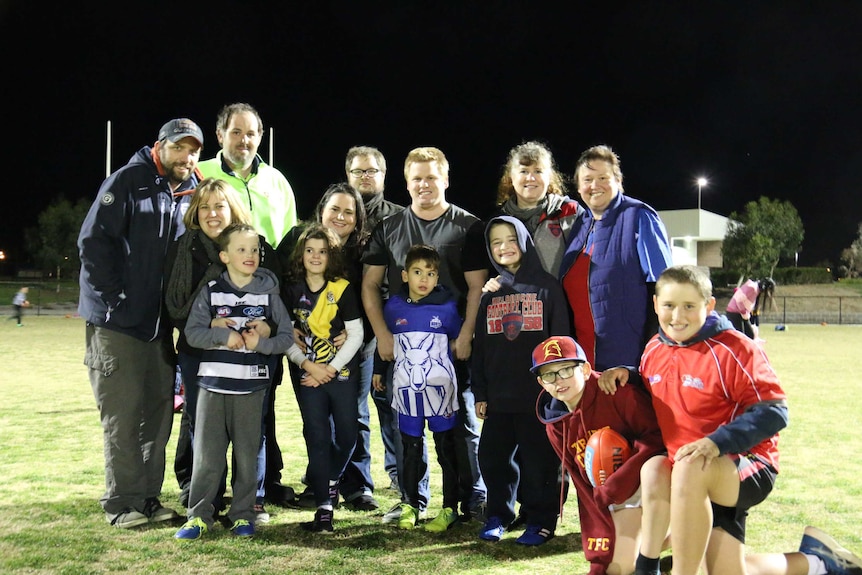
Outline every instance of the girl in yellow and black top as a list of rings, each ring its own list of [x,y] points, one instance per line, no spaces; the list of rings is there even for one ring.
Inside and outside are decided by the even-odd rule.
[[[294,319],[294,326],[302,335],[304,349],[295,343],[288,351],[291,373],[303,421],[303,429],[308,455],[308,483],[314,492],[317,509],[313,521],[302,523],[304,529],[315,532],[332,531],[333,508],[338,498],[338,480],[351,456],[357,436],[359,368],[359,350],[364,340],[360,304],[355,291],[344,277],[344,261],[339,239],[334,232],[322,225],[312,224],[304,231],[297,242],[291,261],[293,281],[284,285],[283,298]],[[332,340],[344,330],[347,335],[345,343],[337,349]]]

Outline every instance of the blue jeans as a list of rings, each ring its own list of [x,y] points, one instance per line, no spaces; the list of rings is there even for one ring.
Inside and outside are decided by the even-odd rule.
[[[358,362],[355,360],[350,363],[351,376],[345,381],[334,380],[317,387],[300,386],[301,375],[300,370],[291,365],[291,374],[303,422],[303,433],[306,444],[308,459],[307,483],[314,493],[316,505],[332,504],[329,495],[330,482],[338,481],[351,457],[357,439],[358,417],[357,401],[358,387]]]
[[[368,398],[371,388],[371,381],[373,373],[374,354],[377,339],[373,339],[360,350],[358,406],[358,430],[355,448],[340,481],[340,490],[346,501],[350,501],[362,495],[369,495],[373,493],[374,485],[371,475],[371,446],[370,417]]]

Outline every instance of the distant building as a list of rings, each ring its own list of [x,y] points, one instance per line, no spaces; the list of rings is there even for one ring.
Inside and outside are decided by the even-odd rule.
[[[657,211],[667,230],[672,250],[672,257],[675,265],[686,264],[714,268],[721,268],[723,263],[721,249],[728,226],[728,218],[705,210],[691,209]]]

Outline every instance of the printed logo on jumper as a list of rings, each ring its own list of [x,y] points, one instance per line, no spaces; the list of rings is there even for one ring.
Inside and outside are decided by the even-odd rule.
[[[661,382],[662,380],[661,375],[659,374],[655,374],[653,375],[652,375],[647,378],[648,382],[651,386]]]
[[[335,296],[333,292],[331,291],[327,291],[326,296],[326,300],[328,304],[334,304],[336,300],[335,301]]]
[[[395,325],[398,326],[403,326],[408,325],[408,322],[406,318],[397,318],[395,321]]]
[[[436,330],[441,328],[442,326],[442,322],[439,317],[440,316],[433,316],[431,320],[430,319],[429,327]]]
[[[268,379],[269,375],[269,370],[267,365],[253,365],[248,367],[249,369],[251,378],[256,379]]]
[[[558,221],[551,221],[548,225],[547,229],[555,239],[556,238],[560,237],[562,233],[561,227]]]
[[[309,298],[304,294],[302,294],[298,303],[310,306],[311,302]]]
[[[521,331],[540,331],[544,330],[543,317],[543,302],[537,298],[537,293],[527,293],[523,294],[509,294],[492,298],[487,310],[487,324],[486,328],[488,334],[499,334],[503,333],[508,340],[515,340]]]
[[[222,306],[217,308],[215,312],[218,318],[219,317],[228,317],[230,316],[232,312],[232,308],[228,306]]]
[[[682,386],[694,388],[700,390],[704,390],[704,385],[703,381],[699,378],[689,375],[684,375],[683,377]]]
[[[110,192],[106,192],[101,196],[100,203],[105,206],[109,206],[109,205],[113,204],[115,199],[113,194]]]
[[[244,316],[250,319],[262,318],[264,315],[264,308],[261,306],[251,306],[243,308],[242,312]]]

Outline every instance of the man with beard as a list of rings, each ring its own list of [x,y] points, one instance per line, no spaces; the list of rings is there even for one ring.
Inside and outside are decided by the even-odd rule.
[[[159,502],[165,470],[165,448],[171,434],[175,364],[169,323],[162,313],[162,283],[165,257],[169,245],[184,232],[183,218],[189,202],[189,194],[202,178],[196,168],[203,144],[203,133],[196,123],[183,117],[169,121],[160,130],[155,145],[142,147],[128,162],[103,182],[82,226],[78,240],[81,261],[79,315],[86,320],[86,352],[84,360],[103,426],[106,492],[100,500],[108,523],[121,529],[175,519],[176,513]]]

